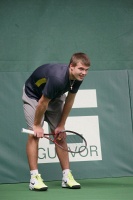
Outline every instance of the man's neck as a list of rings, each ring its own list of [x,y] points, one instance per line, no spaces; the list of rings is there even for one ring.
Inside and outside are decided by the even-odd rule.
[[[69,67],[69,79],[71,80],[75,80],[75,78],[72,73]]]

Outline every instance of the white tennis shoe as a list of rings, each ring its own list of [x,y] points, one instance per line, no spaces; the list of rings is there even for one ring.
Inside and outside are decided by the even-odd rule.
[[[75,181],[73,176],[72,175],[71,171],[69,171],[68,174],[63,176],[62,183],[62,188],[67,188],[76,189],[80,189],[81,187],[81,185],[77,182]]]
[[[42,179],[40,174],[38,174],[34,176],[31,176],[29,187],[30,190],[39,191],[46,191],[48,188],[48,186],[44,184],[43,179]]]

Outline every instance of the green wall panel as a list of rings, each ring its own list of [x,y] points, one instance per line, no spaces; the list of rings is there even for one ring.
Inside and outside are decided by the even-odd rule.
[[[133,129],[133,71],[132,70],[128,70],[129,82],[129,86],[130,90],[129,88],[130,92],[129,91],[130,98],[130,107],[131,111],[132,125],[132,131]]]
[[[133,172],[133,144],[132,120],[130,104],[132,100],[130,95],[129,80],[129,74],[132,75],[132,70],[129,71],[125,70],[108,70],[106,71],[90,71],[83,84],[80,90],[87,89],[96,89],[98,108],[73,108],[70,114],[72,116],[93,116],[97,115],[99,119],[100,139],[101,141],[102,161],[95,161],[75,162],[77,161],[71,163],[71,168],[77,179],[88,178],[115,177],[126,176],[132,176]],[[0,183],[25,182],[29,181],[29,172],[25,149],[27,135],[22,135],[21,130],[22,127],[26,127],[23,114],[21,97],[22,93],[22,88],[24,83],[30,72],[2,72],[0,75],[1,82],[0,87],[1,94],[0,101],[0,112],[1,110],[0,121],[1,132],[0,141]],[[47,163],[45,164],[39,164],[39,169],[42,175],[45,180],[61,180],[61,171],[59,163]]]
[[[132,0],[118,0],[120,1],[112,0],[93,0],[95,1],[89,0],[42,0],[0,0],[0,22],[1,26],[0,31],[0,71],[32,71],[32,69],[44,63],[51,62],[56,62],[67,63],[71,55],[75,52],[84,51],[91,57],[92,66],[91,70],[123,69],[133,69],[133,63],[132,59],[133,55],[133,12],[133,5]]]

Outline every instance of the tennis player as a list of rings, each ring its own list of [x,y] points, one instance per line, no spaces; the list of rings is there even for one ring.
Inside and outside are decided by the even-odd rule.
[[[55,132],[55,134],[65,129],[65,123],[71,109],[73,105],[76,94],[81,84],[87,73],[90,66],[90,61],[88,57],[85,53],[74,53],[71,58],[69,65],[61,64],[45,64],[37,68],[26,81],[23,90],[23,97],[22,95],[24,113],[27,125],[27,128],[34,131],[34,135],[28,135],[27,148],[26,148],[31,177],[29,187],[30,190],[42,191],[46,191],[48,188],[41,177],[41,175],[38,171],[38,166],[37,162],[38,158],[38,143],[40,138],[42,138],[45,130],[42,128],[44,120],[48,122],[51,132]],[[70,169],[69,158],[68,152],[64,151],[55,145],[56,152],[59,159],[62,170],[63,175],[62,182],[62,187],[65,188],[79,189],[82,186],[77,182],[76,182],[72,174]],[[63,145],[67,145],[66,140],[60,138]],[[67,97],[64,93],[68,92]],[[60,136],[63,138],[64,135]]]

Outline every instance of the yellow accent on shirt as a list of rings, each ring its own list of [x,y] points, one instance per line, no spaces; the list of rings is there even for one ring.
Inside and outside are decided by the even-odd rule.
[[[40,79],[35,83],[38,87],[44,83],[46,83],[47,79],[45,78],[41,78],[43,79]]]

